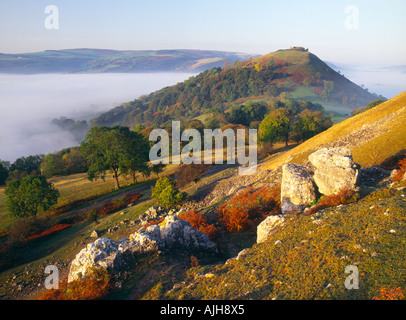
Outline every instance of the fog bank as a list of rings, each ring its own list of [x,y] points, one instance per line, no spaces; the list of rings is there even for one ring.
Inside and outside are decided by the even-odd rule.
[[[135,73],[131,74],[51,74],[29,75],[16,75],[0,74],[0,159],[13,162],[19,157],[41,153],[45,154],[78,144],[69,132],[64,131],[49,123],[52,119],[64,116],[74,119],[89,119],[98,113],[108,110],[122,103],[136,99],[140,96],[187,79],[194,75],[189,73],[149,73],[145,74]]]

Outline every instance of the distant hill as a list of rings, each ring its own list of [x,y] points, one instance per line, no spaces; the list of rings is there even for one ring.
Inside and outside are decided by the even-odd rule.
[[[213,67],[222,66],[226,63],[233,63],[237,60],[244,60],[258,55],[243,53],[202,50],[165,50],[133,51],[129,50],[123,51],[99,49],[69,49],[65,50],[47,50],[43,52],[16,54],[0,54],[0,73],[34,74],[39,73],[112,73],[183,71],[199,72]]]
[[[207,70],[181,83],[157,91],[145,97],[126,103],[96,117],[93,121],[93,125],[106,125],[123,124],[129,126],[140,124],[147,126],[152,125],[162,125],[173,119],[180,120],[189,120],[211,112],[223,113],[227,111],[232,104],[241,104],[254,101],[267,102],[292,98],[298,100],[305,100],[321,104],[327,111],[343,116],[349,116],[353,110],[363,107],[372,101],[377,99],[377,96],[360,87],[332,69],[315,55],[302,48],[293,48],[286,50],[280,50],[269,54],[243,61],[237,61],[232,65],[222,68],[218,67]]]

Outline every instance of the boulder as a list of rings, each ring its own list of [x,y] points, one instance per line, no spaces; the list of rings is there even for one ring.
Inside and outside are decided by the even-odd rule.
[[[217,251],[216,244],[211,241],[207,235],[193,228],[190,223],[184,220],[178,218],[174,215],[169,215],[171,216],[167,216],[163,222],[159,224],[160,238],[160,245],[162,249],[168,249],[181,248],[189,250]]]
[[[272,233],[274,232],[276,227],[284,224],[285,222],[285,218],[281,215],[273,215],[269,216],[257,226],[257,243],[261,243],[267,240]]]
[[[354,162],[350,150],[339,147],[337,148],[326,148],[318,150],[309,156],[309,160],[316,169],[313,178],[321,194],[328,195],[337,194],[342,189],[354,190],[356,187],[359,173],[360,165]]]
[[[312,178],[307,171],[305,167],[295,164],[284,164],[282,168],[281,200],[281,209],[283,213],[295,211],[299,211],[303,209],[316,199],[316,193],[314,183]]]
[[[107,238],[101,238],[89,244],[77,254],[71,265],[69,274],[68,278],[68,282],[74,281],[79,279],[86,275],[91,269],[96,268],[107,268],[115,270],[120,266],[121,262],[120,254],[118,250],[118,243]]]
[[[114,272],[118,270],[128,259],[136,254],[170,249],[191,250],[200,250],[217,252],[217,245],[211,241],[208,236],[193,228],[190,223],[175,216],[167,216],[163,222],[158,225],[153,225],[138,231],[118,241],[113,241],[107,238],[101,238],[88,245],[77,254],[71,265],[68,280],[70,282],[79,279],[87,274],[92,268],[104,268],[109,269]]]

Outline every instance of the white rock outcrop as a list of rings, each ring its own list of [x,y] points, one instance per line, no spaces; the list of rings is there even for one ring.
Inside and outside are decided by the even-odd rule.
[[[77,254],[74,260],[72,261],[68,278],[68,282],[74,281],[88,274],[89,271],[94,268],[104,268],[112,270],[113,272],[117,271],[126,263],[126,259],[138,253],[143,253],[169,249],[190,250],[197,250],[217,252],[217,245],[211,241],[208,236],[193,228],[190,223],[177,217],[174,214],[166,217],[164,221],[158,225],[152,225],[145,229],[140,230],[118,241],[113,241],[107,238],[100,238],[89,244]]]
[[[307,171],[305,167],[295,164],[284,164],[282,168],[281,198],[281,207],[282,213],[297,211],[299,211],[303,209],[316,199],[316,189],[312,178]]]
[[[309,156],[309,160],[316,169],[313,178],[321,194],[328,195],[337,194],[342,189],[355,190],[358,178],[360,166],[353,161],[351,151],[345,148],[337,147],[339,148],[324,148],[315,152]]]

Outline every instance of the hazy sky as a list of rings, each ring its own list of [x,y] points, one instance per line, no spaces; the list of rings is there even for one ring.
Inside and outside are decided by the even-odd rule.
[[[0,53],[17,53],[82,47],[97,48],[142,50],[149,49],[209,49],[263,54],[294,45],[308,48],[323,60],[347,63],[382,64],[406,64],[406,21],[404,17],[406,10],[406,0],[290,0],[286,1],[260,0],[126,0],[0,0]],[[48,15],[43,11],[48,5],[56,5],[59,10],[59,30],[47,30],[43,24]],[[358,28],[349,30],[347,22],[354,17],[354,11],[345,13],[348,6],[355,6],[358,12]]]

